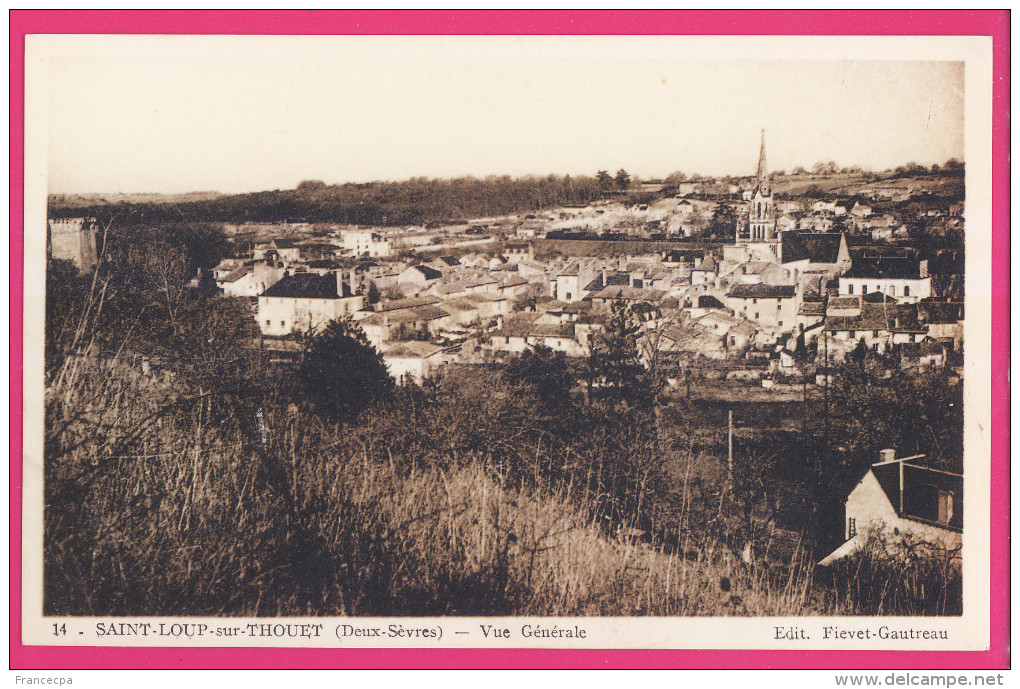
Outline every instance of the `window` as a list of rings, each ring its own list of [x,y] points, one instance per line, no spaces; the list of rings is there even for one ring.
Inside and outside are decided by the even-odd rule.
[[[939,491],[938,508],[938,521],[944,524],[948,524],[953,516],[953,496],[952,492],[946,491]]]
[[[783,321],[781,320],[779,321],[778,322],[778,326],[781,327],[783,326]]]
[[[281,320],[280,323],[281,327],[285,327],[286,323],[285,320]]]
[[[910,296],[910,290],[909,286],[904,286],[903,291],[903,296]]]
[[[847,540],[856,536],[857,531],[856,526],[856,519],[852,517],[848,518]]]
[[[759,312],[755,312],[754,315],[754,319],[756,320],[760,318],[760,316]]]
[[[565,293],[565,300],[570,301],[572,296],[570,292],[566,292],[568,293]]]
[[[854,292],[854,286],[852,283],[848,283],[848,294],[853,296]]]
[[[875,339],[876,338],[879,336],[879,332],[878,330],[874,330],[873,332],[872,330],[872,335]]]
[[[866,284],[862,284],[862,288],[861,293],[862,295],[866,295],[868,290]]]
[[[267,319],[266,321],[266,325],[268,328],[271,324],[271,320]]]
[[[852,330],[850,330],[848,335],[850,339],[855,339],[856,335],[856,332]]]

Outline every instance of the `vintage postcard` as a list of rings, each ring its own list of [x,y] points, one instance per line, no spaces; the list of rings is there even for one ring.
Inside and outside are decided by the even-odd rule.
[[[985,36],[111,35],[27,34],[24,59],[24,374],[20,615],[24,647],[407,648],[985,652],[991,648],[992,478],[992,369],[992,38]]]

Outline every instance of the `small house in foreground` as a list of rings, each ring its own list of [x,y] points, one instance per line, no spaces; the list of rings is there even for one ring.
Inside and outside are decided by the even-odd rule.
[[[963,475],[925,466],[923,455],[895,459],[895,450],[889,449],[880,451],[880,461],[872,466],[856,485],[845,501],[845,542],[821,561],[819,565],[828,566],[862,549],[871,535],[882,537],[890,556],[907,555],[897,552],[898,544],[927,546],[934,550],[947,552],[958,551],[962,543]]]

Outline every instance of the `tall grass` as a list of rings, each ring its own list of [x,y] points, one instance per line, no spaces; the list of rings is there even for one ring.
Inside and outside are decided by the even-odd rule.
[[[813,587],[811,558],[800,548],[784,563],[745,563],[724,538],[694,540],[693,534],[679,535],[685,547],[663,548],[608,529],[597,496],[582,499],[569,482],[515,480],[474,457],[446,455],[424,463],[365,443],[363,436],[284,403],[262,406],[250,420],[225,415],[217,396],[176,394],[171,384],[155,383],[117,362],[69,357],[48,394],[45,608],[51,614],[415,615],[526,614],[563,615],[783,615],[832,612],[835,608]]]
[[[831,580],[836,598],[849,614],[878,615],[962,615],[962,581],[959,549],[949,549],[912,538],[905,534],[894,536],[871,531],[861,535],[864,544],[862,549],[832,567]]]

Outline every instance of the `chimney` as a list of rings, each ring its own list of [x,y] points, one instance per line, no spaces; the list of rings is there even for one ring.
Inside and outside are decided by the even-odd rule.
[[[879,463],[892,462],[895,458],[895,449],[883,449],[879,451]]]
[[[608,285],[608,274],[607,276],[608,271],[604,269],[602,271],[602,286],[605,287]]]

